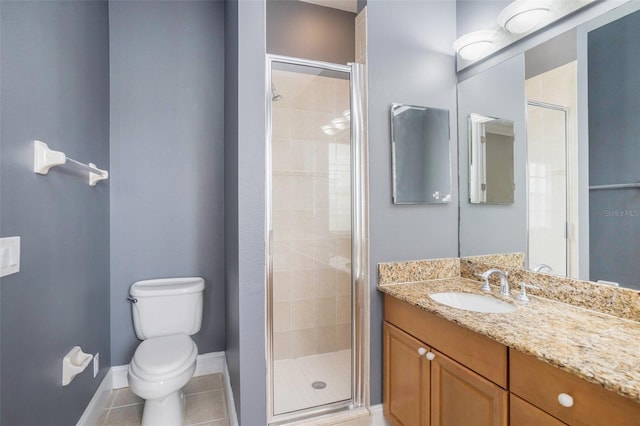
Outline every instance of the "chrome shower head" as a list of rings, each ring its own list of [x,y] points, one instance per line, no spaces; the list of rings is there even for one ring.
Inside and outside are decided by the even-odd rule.
[[[281,100],[284,96],[277,93],[274,83],[272,81],[271,85],[272,93],[272,101],[276,102],[277,101]]]

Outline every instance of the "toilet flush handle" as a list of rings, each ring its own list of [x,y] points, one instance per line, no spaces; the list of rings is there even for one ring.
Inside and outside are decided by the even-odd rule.
[[[137,303],[138,301],[137,299],[131,296],[128,296],[127,299],[129,301],[132,303]]]

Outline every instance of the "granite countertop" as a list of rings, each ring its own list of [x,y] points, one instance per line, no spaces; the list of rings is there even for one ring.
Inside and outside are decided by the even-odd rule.
[[[640,403],[640,323],[531,295],[528,303],[517,302],[512,298],[501,298],[494,289],[493,296],[510,302],[518,306],[515,312],[503,314],[479,313],[452,308],[438,303],[429,298],[430,293],[449,291],[457,291],[482,294],[479,281],[456,277],[411,283],[389,284],[379,285],[377,290],[435,314],[514,349],[533,356],[538,359]],[[512,288],[512,296],[520,290]]]

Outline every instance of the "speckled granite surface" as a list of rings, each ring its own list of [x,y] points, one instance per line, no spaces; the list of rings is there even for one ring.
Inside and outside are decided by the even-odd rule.
[[[640,292],[630,289],[610,286],[544,273],[538,273],[516,268],[508,268],[504,267],[500,269],[509,272],[509,281],[513,290],[519,289],[518,282],[525,282],[540,287],[539,291],[535,289],[528,290],[528,293],[561,302],[588,309],[640,322]],[[463,258],[460,265],[461,277],[477,280],[481,280],[475,275],[485,271],[495,265],[478,262],[467,258]],[[498,286],[498,278],[493,276],[489,283]]]
[[[524,268],[525,254],[521,252],[513,252],[515,253],[494,254],[474,256],[470,256],[461,258],[461,261],[465,260],[474,262],[478,262],[492,265],[496,267]]]
[[[383,284],[422,281],[436,279],[455,277],[460,276],[460,258],[444,258],[442,259],[432,259],[400,262],[378,263],[378,283]]]
[[[640,402],[640,363],[638,359],[640,352],[640,323],[534,296],[527,305],[507,299],[517,305],[517,311],[506,314],[492,314],[471,312],[448,307],[430,299],[428,294],[446,291],[460,291],[483,294],[479,289],[479,282],[459,277],[420,282],[378,285],[380,291],[431,312],[471,330],[489,337],[505,345],[527,354],[617,393]]]

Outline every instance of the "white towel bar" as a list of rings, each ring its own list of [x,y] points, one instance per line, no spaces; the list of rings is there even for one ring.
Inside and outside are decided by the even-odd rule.
[[[50,168],[68,163],[72,164],[78,168],[89,173],[89,186],[95,186],[98,181],[108,179],[109,175],[107,171],[99,169],[94,163],[85,164],[67,157],[63,152],[51,150],[45,142],[35,140],[34,143],[34,172],[40,174],[44,175],[48,174]]]

